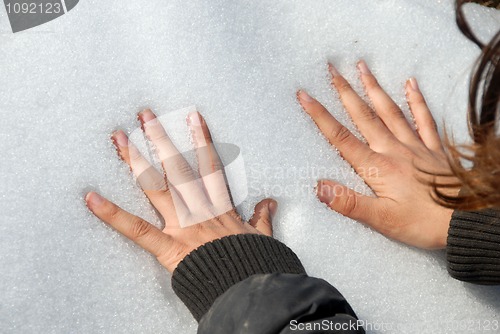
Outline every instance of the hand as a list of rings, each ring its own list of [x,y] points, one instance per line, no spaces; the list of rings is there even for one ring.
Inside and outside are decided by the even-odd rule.
[[[367,144],[359,140],[346,128],[341,124],[317,101],[301,90],[297,93],[299,102],[315,123],[326,138],[352,166],[374,192],[376,197],[362,195],[332,180],[320,180],[317,186],[317,195],[320,200],[334,210],[346,216],[364,223],[388,237],[417,247],[431,249],[445,247],[452,210],[438,205],[431,196],[431,187],[425,182],[432,181],[432,177],[423,171],[437,173],[452,174],[433,118],[415,79],[411,78],[406,84],[407,100],[416,124],[416,133],[412,128],[399,108],[380,86],[364,61],[359,61],[358,67],[366,92],[374,107],[374,110],[357,94],[333,66],[329,63],[329,70],[332,77],[332,84],[336,89],[344,106],[359,130],[366,140]],[[446,177],[447,182],[456,182],[455,177]]]
[[[229,235],[249,233],[257,233],[272,236],[271,220],[277,209],[277,203],[271,199],[266,199],[256,204],[254,215],[247,225],[243,222],[233,205],[223,171],[223,166],[214,147],[209,130],[203,117],[197,112],[188,114],[188,122],[196,149],[200,178],[197,178],[191,167],[175,147],[152,111],[146,110],[138,114],[146,135],[156,148],[156,152],[161,160],[165,175],[151,166],[128,139],[123,131],[118,131],[113,134],[112,138],[120,156],[131,168],[146,195],[165,221],[165,228],[161,230],[144,220],[126,211],[94,192],[87,193],[86,202],[89,209],[99,218],[155,256],[166,269],[173,272],[181,260],[192,251],[206,243]]]

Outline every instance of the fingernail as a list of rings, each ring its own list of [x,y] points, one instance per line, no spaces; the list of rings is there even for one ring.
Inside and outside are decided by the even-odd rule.
[[[306,102],[312,102],[313,100],[313,98],[304,91],[303,90],[299,90],[298,95],[299,99],[300,99]]]
[[[98,194],[94,192],[90,192],[86,195],[85,200],[90,207],[93,207],[101,205],[104,201],[104,198]]]
[[[142,111],[138,114],[138,116],[139,120],[144,123],[150,122],[156,118],[152,111],[150,109],[146,109]]]
[[[419,92],[419,87],[417,81],[414,77],[412,77],[409,79],[410,87],[411,87],[413,91]]]
[[[357,65],[358,68],[362,74],[368,75],[372,74],[364,60],[360,60]]]
[[[327,184],[322,181],[319,181],[316,188],[316,194],[318,198],[322,203],[329,204],[334,200],[335,196],[334,188],[331,186]]]
[[[277,206],[278,206],[276,201],[272,200],[268,202],[268,209],[270,213],[272,219],[274,217],[277,211]]]
[[[193,112],[189,114],[187,119],[188,123],[188,125],[197,126],[201,126],[201,118],[198,112]]]
[[[118,145],[119,146],[124,147],[128,146],[128,138],[122,130],[118,130],[112,134],[112,137]]]
[[[332,77],[332,78],[336,78],[335,77],[340,75],[340,74],[334,66],[330,63],[328,63],[328,69]]]

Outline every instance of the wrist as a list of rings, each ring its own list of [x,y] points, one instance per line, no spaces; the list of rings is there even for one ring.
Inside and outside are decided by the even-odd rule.
[[[305,271],[300,261],[293,251],[285,245],[272,237],[256,234],[239,234],[224,237],[205,244],[192,252],[180,262],[173,274],[172,281],[172,288],[177,295],[186,305],[197,321],[206,313],[216,299],[235,284],[257,274],[284,273],[304,274]]]

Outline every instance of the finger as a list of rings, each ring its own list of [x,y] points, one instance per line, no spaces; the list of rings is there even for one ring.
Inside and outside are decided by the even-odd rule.
[[[211,202],[219,214],[225,213],[233,208],[229,190],[226,181],[223,165],[213,143],[209,129],[202,115],[197,112],[193,112],[188,115],[187,121],[190,128],[192,137],[196,150],[199,173],[208,196]]]
[[[272,220],[276,213],[277,209],[277,201],[268,198],[261,201],[255,206],[254,213],[252,217],[248,223],[255,228],[260,232],[265,235],[272,236],[273,231],[272,224]]]
[[[372,103],[377,114],[382,120],[387,127],[394,135],[398,139],[403,143],[410,144],[420,143],[416,135],[401,110],[379,84],[374,76],[369,69],[365,61],[362,60],[358,62],[358,68],[360,72],[361,79],[364,85],[366,92]]]
[[[386,150],[394,144],[395,138],[378,116],[354,90],[347,81],[340,74],[333,65],[329,64],[329,70],[332,77],[332,84],[338,92],[343,105],[360,131],[367,141],[369,145],[374,151],[381,152]]]
[[[300,104],[312,119],[329,142],[332,145],[339,151],[343,158],[347,160],[359,174],[363,171],[365,163],[370,161],[375,152],[357,138],[346,128],[333,117],[323,105],[313,98],[308,95],[305,91],[301,90],[297,94]]]
[[[201,212],[210,206],[198,179],[189,164],[180,153],[170,139],[168,135],[159,121],[151,110],[148,109],[143,111],[139,115],[139,119],[147,136],[155,146],[159,158],[162,162],[169,184],[173,185],[180,197],[177,201],[174,197],[174,203],[180,202],[184,202],[189,210],[193,212]]]
[[[318,199],[337,212],[345,216],[362,222],[378,230],[379,224],[375,214],[378,208],[378,200],[379,199],[363,195],[347,187],[330,180],[319,180],[316,190]]]
[[[137,244],[144,249],[157,257],[167,253],[169,248],[173,243],[173,239],[169,236],[163,233],[153,225],[138,217],[126,211],[94,192],[91,192],[87,194],[85,199],[88,207],[97,217]]]
[[[112,138],[114,144],[120,157],[127,163],[135,176],[140,186],[153,205],[165,219],[166,224],[177,226],[177,218],[169,187],[167,186],[164,175],[151,165],[147,159],[145,159],[133,143],[129,141],[127,136],[121,129],[113,133]]]
[[[417,82],[415,78],[411,78],[407,81],[406,86],[407,100],[415,121],[418,133],[422,141],[426,147],[433,151],[444,152],[435,121],[420,90]]]

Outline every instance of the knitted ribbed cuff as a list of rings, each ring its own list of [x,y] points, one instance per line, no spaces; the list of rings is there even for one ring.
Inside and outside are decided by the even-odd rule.
[[[284,244],[271,237],[255,234],[239,234],[225,237],[205,244],[192,252],[181,261],[174,272],[172,278],[172,288],[177,295],[186,305],[197,321],[206,313],[216,299],[233,285],[255,274],[285,273],[300,274],[305,274],[305,270],[295,253]]]
[[[462,281],[478,284],[500,284],[500,210],[484,210],[471,212],[455,211],[453,214],[448,233],[447,248],[447,254],[448,270],[451,276]]]

